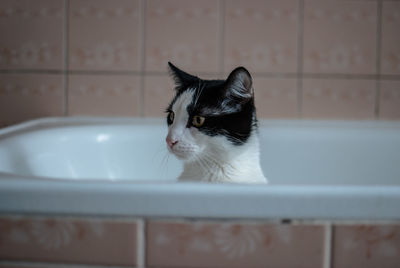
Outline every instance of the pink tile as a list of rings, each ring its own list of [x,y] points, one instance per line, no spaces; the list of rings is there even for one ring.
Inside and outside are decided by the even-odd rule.
[[[325,118],[348,119],[374,119],[375,103],[375,92],[376,82],[373,80],[357,80],[313,79],[303,79],[302,112],[302,116],[306,118]]]
[[[304,72],[319,73],[373,74],[376,72],[376,52],[377,4],[373,1],[324,1],[306,0],[304,14],[304,31],[303,68]]]
[[[398,268],[400,263],[400,225],[353,225],[351,226],[339,226],[335,227],[334,237],[333,268],[354,268],[358,267],[367,268],[383,267],[388,268]]]
[[[257,114],[259,118],[296,118],[298,115],[298,100],[297,79],[288,78],[284,79],[278,78],[270,78],[254,77],[255,102],[257,110]]]
[[[197,1],[193,0],[148,0],[146,10],[146,71],[167,71],[167,62],[170,61],[188,71],[193,71],[214,72],[218,71],[218,34],[220,34],[218,28],[218,1],[212,0]]]
[[[144,115],[147,117],[165,117],[165,110],[168,106],[175,94],[174,87],[174,83],[172,78],[166,75],[160,76],[145,76],[144,93]]]
[[[70,75],[69,78],[68,101],[68,115],[119,116],[139,116],[141,108],[141,103],[140,82],[139,77],[134,76],[116,75]]]
[[[136,265],[136,235],[137,226],[135,222],[104,220],[83,220],[64,218],[30,218],[12,217],[6,218],[0,218],[0,259],[32,261],[49,262],[79,263],[86,264],[117,265]]]
[[[254,1],[240,0],[238,1],[226,1],[225,21],[224,64],[225,72],[238,66],[245,66],[252,72],[297,72],[297,26],[298,18],[297,1],[286,0],[282,1]]]
[[[0,74],[0,126],[5,126],[40,117],[61,116],[64,114],[64,83],[62,75],[40,74]]]
[[[322,247],[323,234],[321,226],[301,226],[279,225],[256,223],[236,223],[232,222],[218,223],[196,222],[159,222],[153,221],[147,224],[147,265],[154,267],[249,267],[305,267],[309,268],[314,267],[320,268],[322,264]]]
[[[117,0],[113,1],[101,0],[71,0],[69,8],[69,61],[70,69],[77,70],[111,70],[115,71],[122,70],[139,70],[140,61],[139,48],[140,45],[139,0]]]
[[[400,119],[400,81],[380,81],[380,94],[379,113],[379,117],[383,119]]]
[[[63,69],[63,56],[64,1],[60,0],[39,0],[35,1],[25,0],[4,0],[0,2],[0,30],[1,34],[0,55],[0,69]]]
[[[400,36],[399,32],[400,26],[400,2],[395,2],[383,1],[382,20],[382,37],[381,60],[381,74],[400,74]]]

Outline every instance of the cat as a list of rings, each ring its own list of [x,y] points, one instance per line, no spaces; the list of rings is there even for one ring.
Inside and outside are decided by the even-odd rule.
[[[246,183],[268,183],[260,166],[258,128],[254,100],[254,92],[250,73],[243,67],[238,67],[231,72],[226,80],[204,80],[185,72],[168,62],[171,75],[175,82],[175,95],[171,102],[166,110],[167,115],[168,133],[166,140],[168,151],[184,162],[184,169],[177,181],[223,182]]]

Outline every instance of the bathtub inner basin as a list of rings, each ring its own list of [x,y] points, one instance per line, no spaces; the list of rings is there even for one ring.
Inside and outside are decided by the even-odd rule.
[[[54,125],[50,124],[39,129],[30,128],[15,135],[0,139],[0,172],[9,173],[24,176],[33,176],[49,178],[68,179],[122,180],[175,180],[181,171],[181,163],[166,151],[164,139],[165,126],[159,123],[153,124],[148,122],[134,123],[115,123],[109,122],[95,124],[88,122],[81,124]]]
[[[37,120],[16,126],[0,130],[0,173],[16,176],[49,178],[53,179],[139,181],[175,181],[182,169],[182,163],[167,151],[165,141],[167,130],[164,120],[150,119],[61,118],[50,118]],[[362,122],[352,121],[323,121],[289,120],[277,121],[269,120],[260,122],[260,138],[261,166],[266,176],[272,184],[311,184],[400,185],[400,123],[369,121]]]

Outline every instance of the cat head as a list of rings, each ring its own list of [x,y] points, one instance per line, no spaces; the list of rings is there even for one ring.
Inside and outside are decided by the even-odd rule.
[[[257,127],[254,103],[254,94],[251,75],[244,67],[239,67],[233,70],[229,75],[226,80],[205,80],[189,74],[179,69],[169,62],[171,74],[175,82],[175,96],[166,110],[167,114],[168,134],[166,138],[168,150],[180,159],[188,161],[192,161],[213,150],[221,152],[228,151],[234,147],[243,146]]]

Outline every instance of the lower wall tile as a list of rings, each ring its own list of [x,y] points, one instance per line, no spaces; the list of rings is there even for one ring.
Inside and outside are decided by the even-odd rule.
[[[336,226],[334,230],[333,264],[333,268],[396,268],[400,267],[400,225],[354,225],[344,226]]]
[[[96,220],[57,218],[33,218],[9,217],[7,218],[0,218],[0,259],[12,260],[47,262],[86,264],[113,265],[132,266],[136,265],[136,251],[137,225],[135,221],[130,222],[106,220]]]
[[[322,226],[283,225],[252,223],[232,223],[182,222],[162,222],[153,221],[147,224],[147,266],[152,267],[244,267],[248,268],[255,267],[275,267],[318,268],[322,267],[323,254],[322,250],[323,238],[323,230]]]

